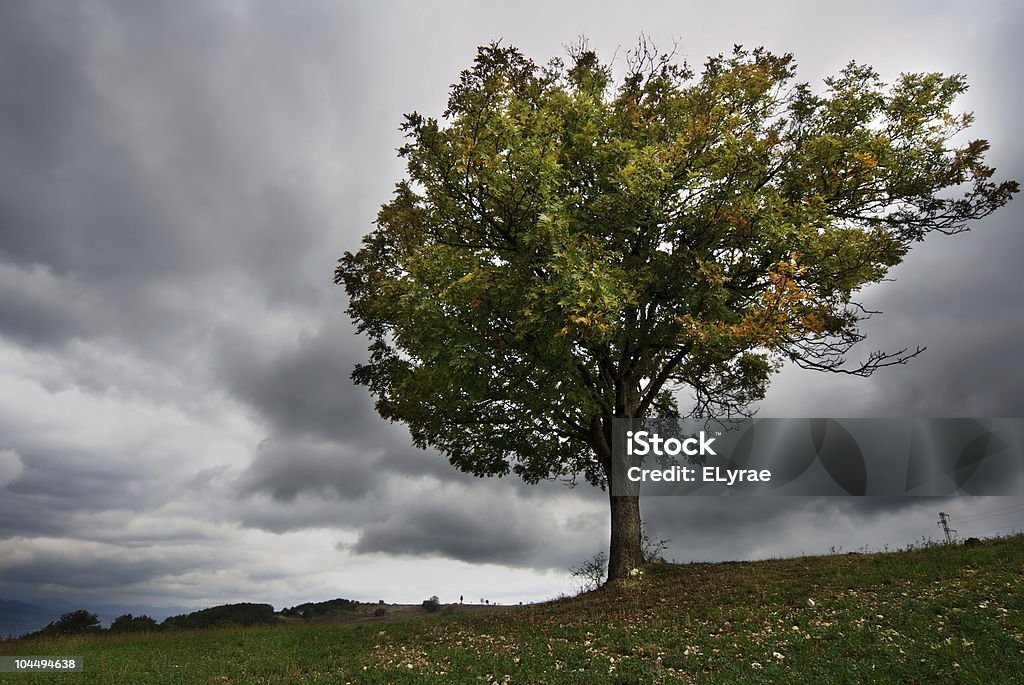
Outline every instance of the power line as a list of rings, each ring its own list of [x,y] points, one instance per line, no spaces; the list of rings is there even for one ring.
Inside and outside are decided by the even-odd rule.
[[[976,512],[964,515],[961,518],[965,519],[1012,510],[1024,507],[1024,503],[1019,502],[1009,505],[992,510]]]
[[[987,512],[981,512],[957,518],[958,522],[967,522],[1012,514],[1018,511],[1024,512],[1024,503],[1015,505],[994,510]]]
[[[991,510],[977,512],[961,517],[956,517],[957,524],[972,524],[1024,512],[1024,503],[1018,503]],[[904,544],[919,537],[933,538],[930,534],[935,529],[929,526],[895,536],[896,543],[886,543],[886,548],[890,544]],[[970,536],[985,535],[995,531],[1017,530],[1015,528],[1002,527],[983,531],[972,530],[962,534]],[[944,527],[943,532],[947,537],[947,542],[952,542],[953,534],[959,531],[949,528],[947,533]],[[944,518],[947,525],[954,519],[948,514],[941,512],[939,516]],[[931,525],[943,526],[943,521],[940,517],[940,522]]]
[[[976,518],[965,522],[971,524],[987,520],[1012,516],[1018,513],[1024,513],[1024,509],[1020,512],[1009,512]]]
[[[955,517],[958,523],[972,522],[997,515],[1001,515],[1005,512],[1013,513],[1019,510],[1024,512],[1024,503],[1019,503],[1011,505],[993,510],[977,512],[960,517]],[[925,534],[933,530],[929,524],[923,528],[919,528],[913,531],[908,531],[897,536],[900,539],[905,539]]]

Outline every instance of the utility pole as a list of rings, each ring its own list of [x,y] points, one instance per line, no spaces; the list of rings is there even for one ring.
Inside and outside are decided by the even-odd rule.
[[[949,515],[943,512],[939,512],[940,519],[937,525],[943,528],[946,538],[947,544],[952,544],[952,534],[958,532],[949,528]]]

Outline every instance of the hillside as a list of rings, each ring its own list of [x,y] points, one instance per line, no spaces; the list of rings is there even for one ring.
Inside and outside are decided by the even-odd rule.
[[[989,540],[977,548],[936,546],[893,553],[857,554],[718,564],[650,565],[636,578],[588,594],[539,605],[457,613],[452,606],[432,615],[415,611],[349,623],[290,621],[271,627],[168,631],[139,635],[106,635],[54,640],[24,640],[0,643],[0,654],[84,655],[85,674],[46,675],[47,682],[106,683],[733,683],[1024,683],[1024,536]]]

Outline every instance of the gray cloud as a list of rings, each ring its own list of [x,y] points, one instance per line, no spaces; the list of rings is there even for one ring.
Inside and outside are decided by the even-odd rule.
[[[301,442],[281,443],[267,442],[262,445],[247,473],[241,489],[243,495],[263,491],[280,501],[291,501],[301,493],[332,493],[342,498],[364,498],[378,482],[369,459],[333,444]]]
[[[826,552],[833,547],[850,550],[866,545],[907,543],[917,541],[920,536],[902,534],[922,529],[918,521],[936,518],[938,511],[950,502],[928,498],[875,498],[761,497],[695,497],[685,498],[661,497],[646,499],[643,512],[649,534],[654,540],[670,540],[665,555],[683,561],[712,561],[744,559],[751,556],[764,557]],[[876,543],[872,538],[878,531],[860,536],[856,534],[856,527],[870,527],[876,524],[889,527],[889,536]],[[913,522],[891,530],[893,520]],[[933,524],[927,532],[938,533]]]
[[[496,497],[486,488],[457,488],[439,488],[420,497],[385,520],[365,525],[358,540],[351,548],[358,553],[381,553],[410,556],[440,556],[472,563],[490,563],[539,568],[565,569],[590,554],[594,537],[600,538],[605,527],[604,512],[599,507],[597,516],[571,518],[566,524],[560,525],[553,514],[559,509],[556,497],[549,494],[549,508],[530,506],[517,498]]]
[[[164,557],[139,558],[124,554],[98,554],[72,548],[65,552],[51,552],[34,555],[29,559],[8,565],[3,568],[3,580],[5,584],[50,584],[82,589],[104,588],[108,590],[175,575],[199,568],[208,567],[208,563],[199,555],[172,560]]]
[[[57,278],[46,266],[38,265],[22,268],[13,264],[0,262],[0,287],[5,295],[0,304],[0,329],[20,343],[30,346],[44,346],[53,342],[60,343],[82,335],[95,335],[101,328],[100,314],[97,302],[83,293],[81,286],[74,278]]]
[[[361,360],[362,353],[346,340],[353,337],[348,326],[343,324],[339,312],[324,312],[329,318],[315,334],[302,334],[293,345],[272,355],[246,344],[246,340],[241,337],[225,342],[222,353],[223,375],[229,386],[237,395],[255,407],[279,431],[289,434],[312,434],[328,440],[365,443],[373,438],[366,435],[367,428],[378,435],[383,432],[377,428],[371,399],[368,394],[355,389],[349,377],[356,362]]]
[[[366,526],[354,548],[357,552],[366,553],[378,552],[426,556],[438,555],[471,562],[483,562],[518,565],[530,559],[536,546],[550,544],[550,540],[539,540],[534,527],[522,525],[518,517],[501,520],[501,526],[494,526],[492,517],[482,518],[475,512],[453,507],[448,503],[431,506],[418,505],[401,513],[399,519]]]

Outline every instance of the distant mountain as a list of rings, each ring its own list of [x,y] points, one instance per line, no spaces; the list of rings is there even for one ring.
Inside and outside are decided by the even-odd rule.
[[[47,608],[14,600],[12,601],[0,600],[0,638],[5,638],[10,635],[17,636],[40,629],[58,618],[62,612],[51,608]]]
[[[136,616],[147,615],[159,621],[170,616],[187,612],[190,608],[177,606],[163,607],[155,607],[143,605],[131,605],[105,604],[95,605],[84,603],[80,606],[50,606],[46,607],[13,600],[0,600],[0,640],[12,635],[18,636],[41,629],[67,612],[77,609],[84,609],[98,615],[104,627],[108,627],[113,620],[120,615],[129,614]]]

